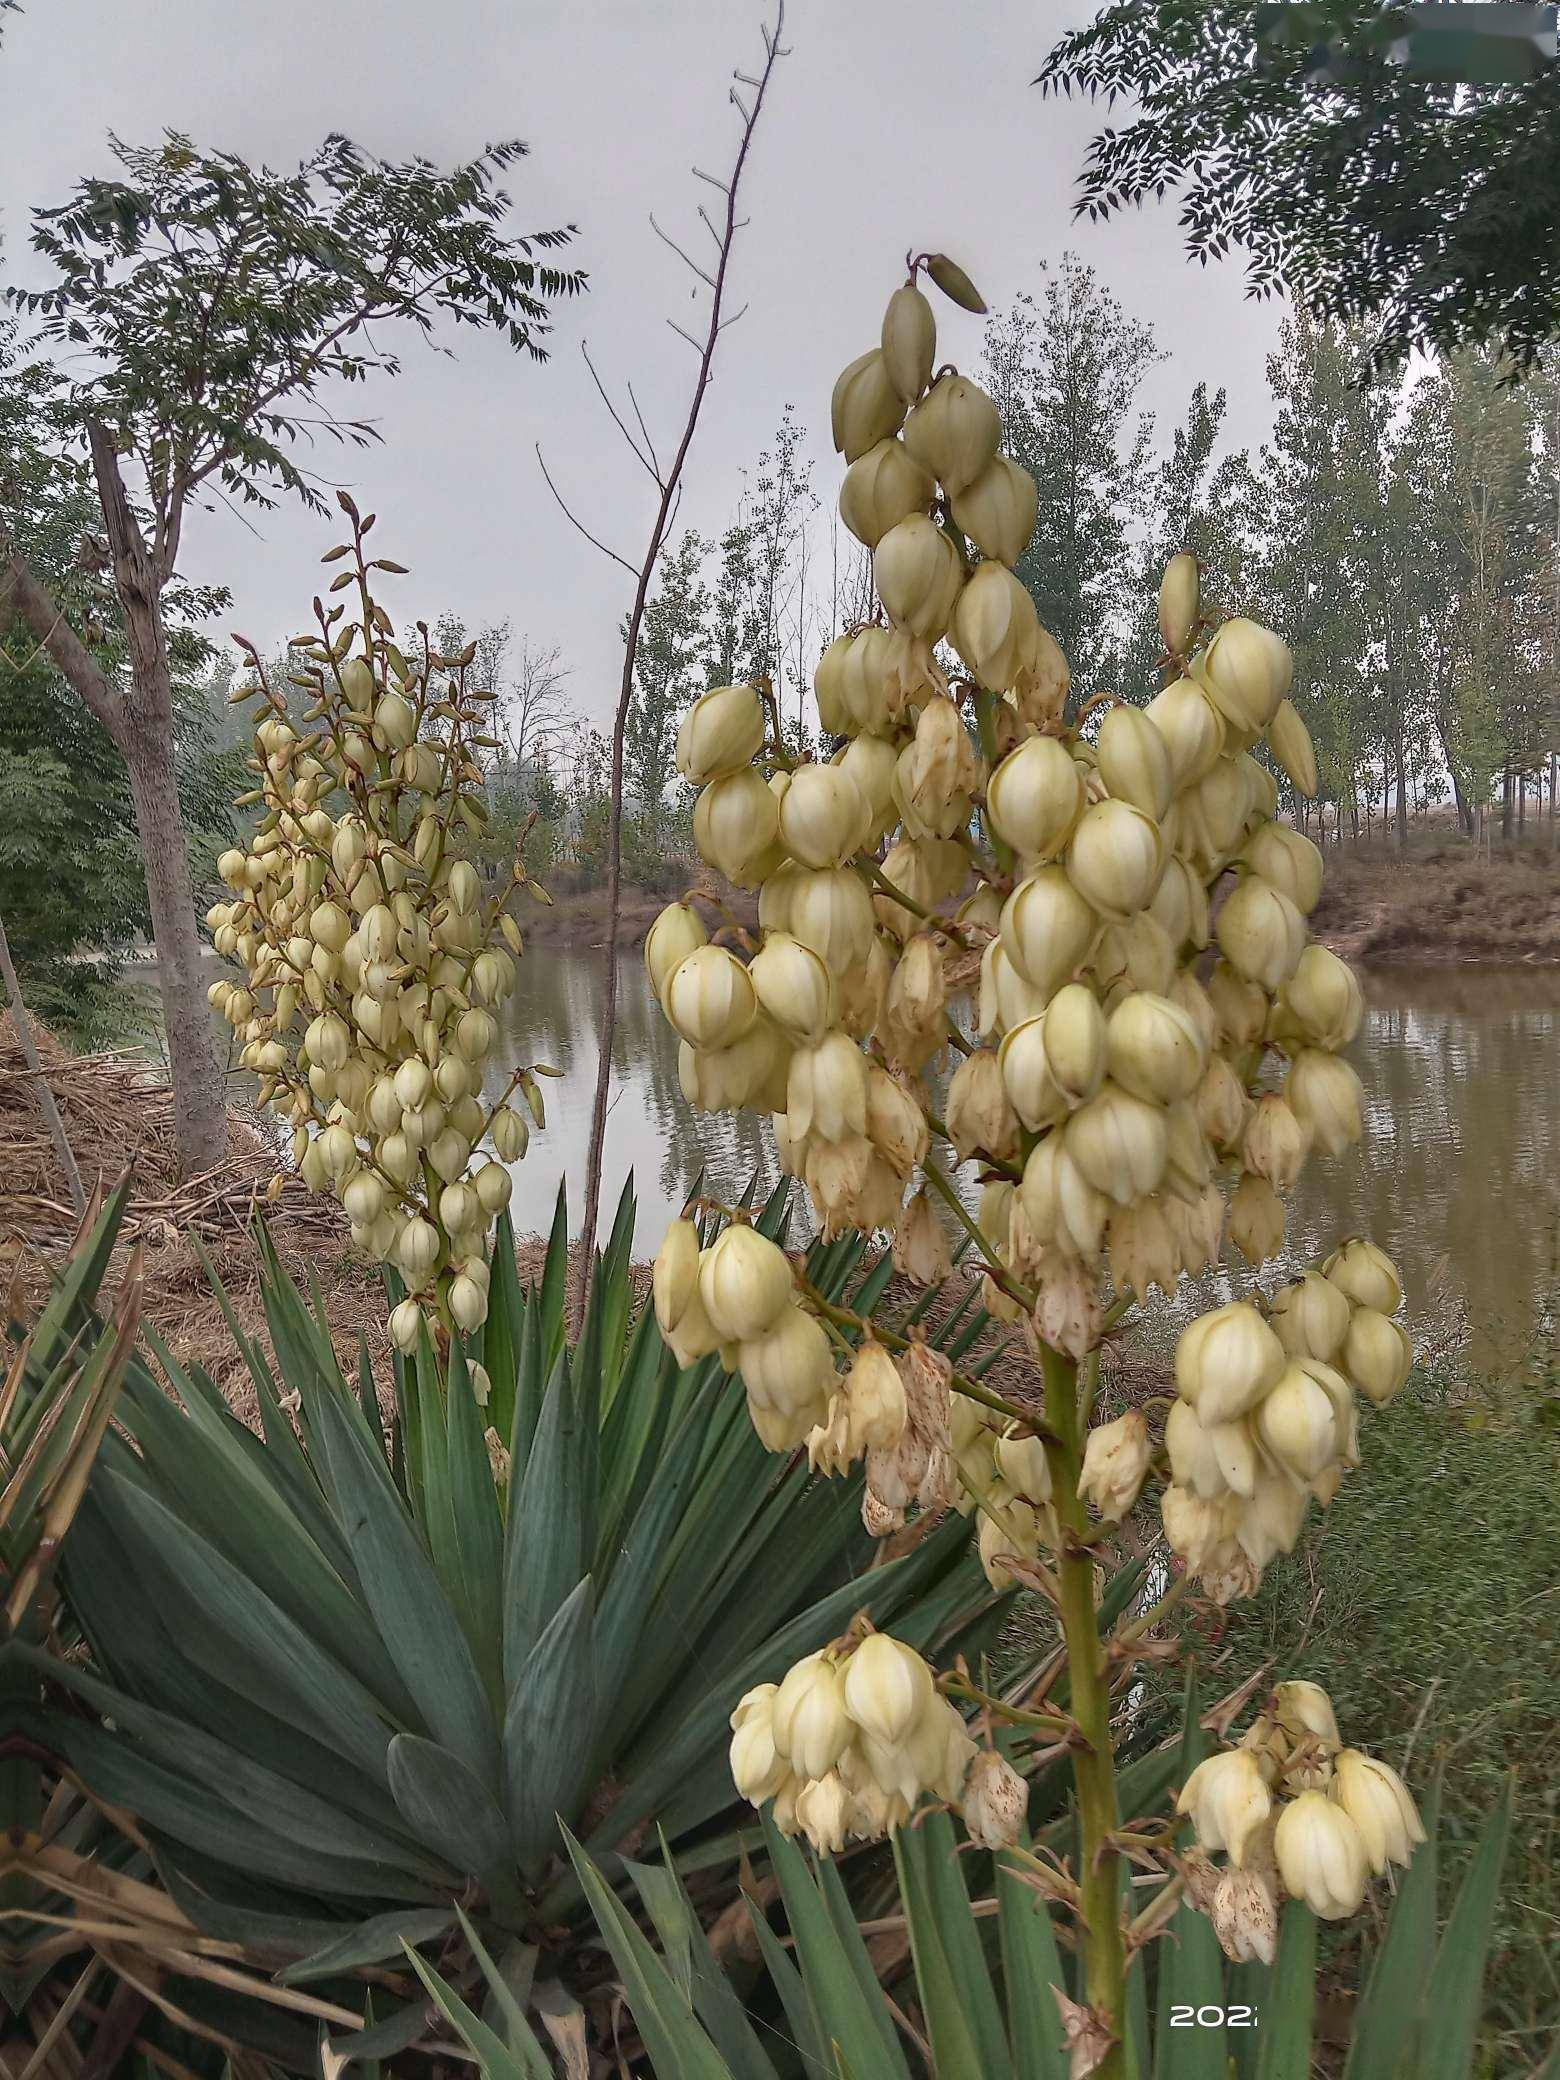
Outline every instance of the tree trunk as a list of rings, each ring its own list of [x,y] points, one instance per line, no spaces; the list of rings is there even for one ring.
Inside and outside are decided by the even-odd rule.
[[[1406,854],[1408,843],[1408,817],[1406,751],[1404,740],[1400,734],[1395,744],[1396,770],[1396,803],[1395,807],[1396,841],[1399,854]]]
[[[1512,838],[1514,802],[1513,796],[1514,776],[1512,760],[1508,756],[1504,767],[1502,788],[1501,833],[1504,842],[1509,842]]]
[[[1560,779],[1560,754],[1551,751],[1549,762],[1549,792],[1548,831],[1550,848],[1554,850],[1560,829],[1557,825],[1556,804],[1556,793],[1557,779]]]
[[[203,949],[197,926],[178,792],[170,666],[161,612],[161,586],[131,510],[109,434],[95,424],[90,430],[94,466],[130,648],[131,682],[115,706],[109,726],[128,769],[147,885],[172,1083],[179,1169],[186,1179],[216,1168],[227,1152],[227,1122],[224,1085],[202,971]]]

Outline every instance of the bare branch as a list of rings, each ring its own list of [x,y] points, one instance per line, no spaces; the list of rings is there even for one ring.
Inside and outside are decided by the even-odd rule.
[[[718,249],[721,244],[721,234],[702,204],[697,208],[697,213],[715,241]]]
[[[626,571],[630,577],[638,577],[639,573],[619,554],[601,541],[584,526],[572,512],[558,491],[547,468],[538,442],[535,449],[542,473],[550,491],[563,514],[583,537],[602,553]]]
[[[722,331],[735,324],[746,312],[750,306],[747,302],[728,317],[722,320],[718,329]]]
[[[628,381],[626,386],[644,442],[654,464],[657,482],[661,482],[659,458],[633,389],[632,382]]]
[[[591,359],[586,343],[581,341],[581,353],[598,393],[617,427],[637,459],[650,475],[659,490],[661,486],[659,470],[638,446],[612,401]]]
[[[762,29],[766,60],[747,108],[732,94],[744,117],[728,183],[694,167],[694,175],[725,197],[724,227],[715,233],[717,250],[706,333],[702,345],[674,321],[667,321],[699,354],[699,367],[677,448],[661,478],[661,495],[626,628],[621,682],[612,736],[611,799],[607,870],[608,937],[597,1071],[586,1165],[585,1200],[572,1311],[575,1334],[582,1323],[592,1273],[599,1216],[602,1165],[610,1098],[617,997],[616,953],[621,895],[624,742],[634,689],[639,642],[654,568],[679,508],[683,472],[695,434],[722,330],[725,287],[739,224],[735,202],[776,63],[784,55],[779,42],[786,0],[776,0],[774,27]]]
[[[747,106],[741,99],[734,86],[729,91],[729,97],[732,104],[739,110],[746,122],[751,120]]]
[[[0,607],[12,606],[64,677],[116,743],[120,742],[124,726],[121,694],[71,627],[61,607],[0,526]]]
[[[713,290],[714,286],[714,279],[708,272],[689,256],[679,244],[657,224],[652,211],[648,216],[651,227],[661,239],[690,269],[703,282]]]

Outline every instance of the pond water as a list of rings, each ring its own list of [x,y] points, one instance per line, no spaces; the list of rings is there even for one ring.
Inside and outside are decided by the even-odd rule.
[[[1287,1249],[1294,1265],[1313,1260],[1343,1234],[1366,1232],[1398,1259],[1418,1332],[1455,1339],[1472,1325],[1479,1356],[1497,1354],[1525,1336],[1560,1286],[1560,970],[1392,969],[1366,973],[1368,1020],[1350,1055],[1366,1088],[1368,1136],[1361,1148],[1310,1164],[1292,1203]],[[639,1253],[651,1254],[703,1168],[714,1189],[735,1191],[756,1168],[767,1181],[776,1175],[767,1126],[752,1116],[694,1114],[680,1094],[675,1037],[660,1014],[637,954],[622,957],[604,1186],[604,1224],[630,1169],[636,1178]],[[604,955],[584,951],[532,949],[524,956],[522,988],[507,1007],[490,1081],[496,1090],[516,1061],[543,1060],[564,1073],[546,1084],[547,1124],[516,1171],[516,1227],[546,1229],[560,1178],[568,1177],[572,1211],[579,1211],[603,995]],[[1229,1296],[1215,1276],[1193,1298],[1197,1308]]]

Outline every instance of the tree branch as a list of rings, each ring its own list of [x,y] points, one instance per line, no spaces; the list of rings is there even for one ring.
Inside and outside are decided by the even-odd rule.
[[[0,526],[0,613],[12,606],[79,697],[116,742],[123,726],[122,696],[68,622],[65,612],[13,543],[7,532]]]
[[[774,30],[762,25],[766,61],[744,120],[728,184],[694,169],[695,173],[726,196],[724,222],[711,289],[711,303],[698,371],[678,445],[662,481],[661,493],[626,628],[622,677],[612,736],[611,803],[608,849],[608,921],[605,993],[586,1170],[586,1194],[574,1295],[573,1320],[576,1337],[584,1318],[597,1232],[617,1001],[616,958],[621,890],[621,839],[625,737],[633,694],[639,642],[653,572],[673,514],[681,477],[696,431],[722,329],[722,311],[728,273],[738,228],[736,197],[776,63],[785,54],[779,42],[786,0],[777,0]]]
[[[636,578],[640,575],[628,561],[596,537],[577,518],[566,504],[550,476],[540,448],[540,443],[535,443],[535,450],[542,473],[549,489],[563,514],[583,537],[602,553],[626,571],[630,577]]]

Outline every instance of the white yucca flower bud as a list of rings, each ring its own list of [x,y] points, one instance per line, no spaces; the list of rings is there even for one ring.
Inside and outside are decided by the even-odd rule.
[[[1026,1782],[995,1749],[981,1749],[970,1762],[963,1789],[962,1816],[970,1836],[983,1847],[994,1851],[1013,1846],[1019,1840],[1028,1808],[1028,1788]]]
[[[873,945],[875,918],[871,895],[858,873],[848,867],[818,870],[798,869],[790,890],[783,928],[818,954],[835,976],[841,977],[867,960]]]
[[[983,555],[1010,567],[1017,563],[1034,534],[1038,508],[1038,488],[1030,472],[998,453],[974,479],[950,499],[953,522]]]
[[[1165,856],[1161,832],[1153,819],[1127,801],[1106,799],[1085,810],[1069,843],[1066,855],[1066,873],[1086,902],[1101,916],[1120,921],[1147,907],[1163,870]]]
[[[882,1345],[869,1338],[861,1347],[847,1376],[846,1393],[851,1451],[854,1457],[871,1448],[893,1451],[904,1432],[907,1419],[907,1404],[903,1380],[890,1355]]]
[[[1037,1245],[1053,1247],[1090,1264],[1098,1260],[1111,1200],[1090,1182],[1072,1156],[1064,1133],[1053,1132],[1040,1141],[1027,1160],[1021,1187],[1021,1205]]]
[[[708,942],[708,934],[701,918],[690,905],[673,903],[661,911],[647,933],[644,948],[645,965],[656,997],[660,999],[669,976],[683,958]]]
[[[905,420],[904,442],[912,457],[954,497],[975,481],[996,456],[1001,436],[1000,416],[991,398],[969,378],[950,373],[941,377]]]
[[[775,1685],[766,1685],[746,1694],[733,1719],[735,1731],[730,1750],[730,1766],[735,1788],[742,1797],[757,1807],[776,1795],[791,1777],[790,1765],[775,1751],[770,1712]]]
[[[402,750],[414,740],[417,726],[416,712],[411,703],[393,690],[388,690],[380,697],[373,711],[373,736],[376,743],[392,750]]]
[[[1308,727],[1288,697],[1280,701],[1267,728],[1267,740],[1273,755],[1299,793],[1308,799],[1314,799],[1318,785],[1318,772],[1314,747]]]
[[[1384,1314],[1394,1314],[1402,1303],[1403,1291],[1400,1277],[1390,1257],[1362,1237],[1354,1237],[1345,1241],[1323,1264],[1323,1274],[1356,1305],[1372,1308]]]
[[[1194,1407],[1205,1426],[1234,1420],[1259,1403],[1282,1375],[1287,1361],[1281,1343],[1256,1309],[1248,1303],[1236,1301],[1196,1318],[1179,1336],[1175,1356],[1175,1376],[1178,1392]]]
[[[1026,683],[1033,675],[1040,659],[1040,626],[1031,594],[1001,562],[982,562],[958,596],[952,619],[951,640],[973,677],[989,691],[1002,692]]]
[[[1363,1090],[1358,1076],[1351,1066],[1335,1055],[1316,1049],[1305,1049],[1295,1057],[1284,1083],[1284,1094],[1294,1114],[1309,1137],[1328,1154],[1335,1156],[1361,1139],[1363,1132]]]
[[[512,1197],[513,1183],[506,1168],[500,1163],[489,1161],[481,1165],[472,1176],[472,1188],[484,1215],[488,1218],[497,1218],[508,1206]]]
[[[914,1284],[934,1287],[951,1275],[952,1265],[948,1241],[928,1192],[924,1189],[912,1196],[902,1214],[895,1233],[892,1254],[895,1269]]]
[[[1243,1136],[1251,1105],[1239,1078],[1224,1055],[1213,1054],[1208,1059],[1194,1098],[1199,1123],[1214,1147],[1223,1154],[1233,1151]]]
[[[1357,1305],[1353,1310],[1338,1358],[1349,1377],[1375,1406],[1385,1406],[1402,1389],[1413,1363],[1413,1347],[1406,1330],[1377,1309]]]
[[[1289,898],[1258,875],[1247,874],[1223,903],[1215,925],[1215,936],[1224,955],[1238,974],[1272,994],[1294,975],[1306,943],[1306,919]]]
[[[1213,769],[1224,749],[1227,731],[1222,717],[1199,683],[1188,676],[1174,681],[1146,704],[1143,712],[1164,738],[1169,755],[1175,787],[1179,790],[1195,786]]]
[[[749,965],[748,973],[763,1011],[783,1030],[797,1040],[815,1044],[831,1026],[836,1006],[835,986],[829,968],[813,950],[789,934],[775,931],[766,935],[762,948]]]
[[[935,357],[936,335],[935,319],[930,302],[911,279],[901,286],[890,298],[883,321],[880,344],[887,373],[899,396],[909,405],[915,401],[930,383]]]
[[[1227,721],[1242,732],[1261,730],[1271,724],[1289,688],[1293,662],[1288,646],[1274,632],[1242,616],[1224,622],[1195,664],[1196,674]]]
[[[795,1305],[784,1308],[775,1324],[763,1336],[739,1347],[739,1369],[748,1392],[761,1406],[807,1418],[797,1443],[815,1421],[826,1418],[828,1398],[837,1386],[831,1347],[824,1329],[814,1317]]]
[[[1149,914],[1159,923],[1178,952],[1188,946],[1201,951],[1208,943],[1211,931],[1207,893],[1202,881],[1183,860],[1173,856],[1167,863],[1149,906]]]
[[[837,867],[853,855],[865,841],[871,818],[870,808],[848,773],[832,765],[804,764],[791,773],[779,810],[779,839],[787,851],[803,865],[816,869]]]
[[[1201,1079],[1205,1059],[1202,1039],[1190,1015],[1169,999],[1143,990],[1126,995],[1111,1013],[1107,1026],[1107,1057],[1110,1076],[1133,1096],[1165,1106],[1190,1095]]]
[[[488,1308],[488,1296],[479,1283],[468,1276],[460,1275],[451,1282],[448,1299],[450,1313],[458,1327],[466,1333],[471,1333],[485,1321]]]
[[[1080,1496],[1107,1522],[1120,1521],[1134,1505],[1149,1471],[1152,1452],[1146,1421],[1139,1410],[1130,1410],[1118,1419],[1089,1430],[1078,1483]]]
[[[915,513],[900,522],[881,538],[873,555],[874,584],[885,609],[894,624],[933,644],[946,633],[963,579],[963,563],[950,537],[928,515]]]
[[[1334,1052],[1348,1045],[1358,1032],[1365,1005],[1358,980],[1350,967],[1328,948],[1314,944],[1307,947],[1281,995],[1280,1009],[1314,1045]]]
[[[1067,747],[1054,736],[1030,737],[1004,758],[991,774],[987,787],[987,814],[994,834],[1028,860],[1055,857],[1069,837],[1083,807],[1083,780]]]
[[[1336,1454],[1338,1444],[1337,1427],[1332,1399],[1300,1362],[1290,1364],[1260,1404],[1256,1414],[1257,1432],[1271,1458],[1298,1482],[1304,1485],[1315,1479]]]
[[[1002,948],[1018,973],[1047,997],[1055,993],[1087,958],[1099,928],[1099,918],[1061,866],[1044,866],[1018,884],[1004,906],[1000,927]]]
[[[680,724],[676,746],[676,769],[691,786],[701,786],[719,774],[736,772],[754,758],[763,743],[763,706],[753,686],[717,686],[697,699]]]
[[[1273,1186],[1265,1177],[1246,1173],[1230,1198],[1228,1209],[1228,1232],[1231,1240],[1252,1265],[1260,1265],[1276,1256],[1283,1244],[1286,1223],[1283,1204]]]
[[[909,1738],[922,1716],[938,1702],[930,1670],[923,1658],[910,1647],[884,1633],[873,1632],[855,1648],[846,1665],[844,1692],[845,1709],[860,1730],[885,1747],[896,1748]]]
[[[1175,1203],[1151,1196],[1114,1210],[1109,1223],[1108,1246],[1111,1275],[1118,1291],[1130,1291],[1140,1299],[1146,1299],[1150,1287],[1157,1284],[1168,1297],[1174,1291],[1181,1268],[1180,1247],[1165,1206]]]
[[[966,1057],[950,1080],[944,1110],[948,1137],[961,1160],[970,1160],[978,1151],[1004,1162],[1018,1151],[1019,1119],[1005,1089],[1004,1076],[997,1052],[983,1047]]]
[[[901,441],[887,437],[850,464],[839,491],[839,513],[849,531],[871,551],[885,534],[912,513],[928,513],[937,492],[933,480],[909,455]]]
[[[1137,1097],[1107,1078],[1097,1095],[1075,1111],[1065,1130],[1066,1149],[1087,1181],[1106,1196],[1122,1206],[1157,1189],[1164,1176],[1168,1151],[1168,1129],[1164,1108]]]
[[[1322,1919],[1340,1920],[1356,1912],[1364,1899],[1369,1867],[1364,1840],[1354,1820],[1322,1790],[1307,1790],[1287,1805],[1280,1815],[1274,1837],[1274,1853],[1284,1886],[1291,1897],[1302,1900]]]
[[[830,1857],[843,1849],[849,1833],[854,1801],[838,1773],[833,1770],[806,1784],[796,1793],[795,1814],[798,1826],[817,1854]]]
[[[1161,1495],[1161,1516],[1167,1542],[1192,1573],[1199,1574],[1222,1559],[1230,1549],[1232,1536],[1232,1514],[1237,1505],[1228,1498],[1216,1501],[1202,1499],[1179,1485],[1170,1485]]]
[[[757,1012],[757,999],[746,967],[725,948],[707,944],[686,955],[667,979],[665,990],[666,1016],[681,1038],[694,1048],[713,1049],[732,1045],[751,1027]]]
[[[867,1119],[867,1061],[847,1034],[835,1030],[814,1046],[797,1048],[791,1059],[786,1108],[790,1132],[795,1138],[813,1137],[829,1143],[865,1134]]]
[[[1057,1124],[1067,1117],[1070,1104],[1051,1073],[1046,1043],[1043,1017],[1030,1017],[1011,1027],[1002,1039],[997,1055],[1000,1076],[1007,1096],[1019,1120],[1031,1131]]]
[[[791,1266],[782,1249],[749,1225],[733,1224],[725,1229],[701,1258],[698,1274],[699,1292],[706,1313],[724,1341],[743,1342],[765,1335],[792,1300],[795,1285]]]
[[[851,464],[879,442],[895,434],[905,419],[906,404],[894,387],[883,353],[875,348],[850,363],[837,378],[831,400],[831,425],[834,448]]]
[[[1199,1845],[1209,1851],[1225,1850],[1236,1867],[1243,1865],[1254,1842],[1264,1828],[1272,1808],[1272,1797],[1254,1755],[1249,1750],[1235,1749],[1209,1756],[1194,1769],[1176,1800],[1176,1811],[1190,1816]]]
[[[1281,1289],[1274,1297],[1270,1312],[1274,1329],[1286,1351],[1292,1356],[1312,1358],[1330,1364],[1336,1360],[1349,1330],[1351,1311],[1347,1298],[1320,1273],[1308,1270],[1297,1280]]]
[[[1255,1442],[1248,1420],[1240,1419],[1203,1425],[1191,1403],[1178,1397],[1172,1404],[1166,1427],[1166,1446],[1175,1482],[1197,1501],[1214,1503],[1233,1495],[1249,1500],[1255,1492],[1258,1470]]]
[[[1242,857],[1251,870],[1289,897],[1302,913],[1308,916],[1319,900],[1324,877],[1324,865],[1320,851],[1302,832],[1273,821],[1261,824],[1248,841]]]
[[[780,804],[759,770],[748,767],[720,775],[701,790],[693,811],[693,836],[700,855],[738,886],[751,887],[762,877],[760,869],[767,865],[777,839]]]
[[[799,1777],[820,1778],[832,1769],[856,1731],[846,1710],[843,1679],[839,1665],[831,1653],[822,1650],[804,1658],[789,1670],[771,1703],[771,1726],[777,1753],[785,1757]]]
[[[1184,652],[1194,632],[1200,611],[1200,585],[1197,558],[1188,552],[1181,552],[1170,559],[1162,578],[1158,595],[1158,617],[1161,636],[1166,650],[1172,657]]]
[[[408,1299],[399,1303],[390,1313],[389,1328],[392,1340],[401,1352],[409,1355],[416,1350],[422,1322],[422,1312],[415,1300]]]
[[[1344,1749],[1337,1754],[1328,1794],[1358,1829],[1371,1869],[1380,1876],[1392,1862],[1407,1867],[1415,1846],[1427,1838],[1413,1800],[1399,1775],[1389,1766],[1354,1749]]]
[[[437,1228],[431,1223],[419,1217],[413,1217],[402,1230],[397,1245],[397,1261],[414,1285],[423,1282],[439,1258],[442,1244]]]
[[[1110,796],[1128,803],[1156,822],[1164,817],[1175,790],[1175,778],[1165,737],[1143,710],[1120,702],[1108,710],[1101,725],[1096,745],[1097,770]]]

